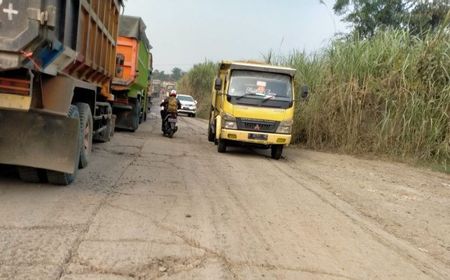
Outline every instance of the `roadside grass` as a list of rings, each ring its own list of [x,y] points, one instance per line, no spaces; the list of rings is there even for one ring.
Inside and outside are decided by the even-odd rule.
[[[395,159],[413,159],[420,162],[426,162],[438,165],[443,170],[448,170],[450,165],[450,31],[443,27],[439,32],[431,34],[422,39],[412,36],[406,31],[393,30],[380,33],[370,40],[361,40],[354,38],[334,41],[331,47],[318,54],[310,55],[295,51],[288,55],[275,57],[271,54],[271,63],[289,66],[297,69],[297,86],[308,85],[310,89],[310,95],[307,101],[299,101],[296,114],[297,119],[294,130],[295,142],[302,142],[307,148],[332,150],[353,154],[360,154],[364,153],[386,155]]]
[[[333,151],[350,154],[371,154],[394,159],[428,164],[442,171],[449,172],[450,166],[450,30],[447,23],[437,32],[428,34],[425,38],[416,37],[403,30],[389,30],[380,32],[370,40],[362,40],[356,37],[335,39],[331,46],[315,54],[294,51],[287,55],[275,55],[271,53],[265,57],[273,64],[289,66],[297,70],[296,80],[297,94],[302,85],[308,85],[310,94],[307,100],[297,100],[296,119],[294,130],[294,142],[311,149]],[[210,106],[210,94],[217,67],[215,63],[207,61],[193,67],[181,80],[178,85],[180,91],[193,95],[198,101],[199,117],[207,118]]]
[[[197,116],[201,118],[208,118],[209,110],[210,110],[212,85],[217,71],[217,63],[206,61],[199,64],[194,65],[192,69],[186,74],[185,74],[177,84],[177,88],[180,93],[188,94],[194,97],[198,101],[197,108]]]

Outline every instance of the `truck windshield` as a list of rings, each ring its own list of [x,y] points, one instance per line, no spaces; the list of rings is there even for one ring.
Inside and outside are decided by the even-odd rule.
[[[291,80],[290,76],[281,74],[261,72],[240,70],[236,70],[232,72],[228,93],[228,101],[235,104],[254,106],[284,108],[289,108],[292,104],[292,93]]]
[[[178,94],[178,99],[181,101],[189,101],[193,102],[194,100],[191,96],[179,95]]]

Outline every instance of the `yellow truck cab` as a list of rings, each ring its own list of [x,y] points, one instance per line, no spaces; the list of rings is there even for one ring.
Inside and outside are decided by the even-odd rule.
[[[295,99],[294,88],[294,69],[257,63],[222,61],[212,91],[212,101],[209,121],[208,140],[217,144],[219,154],[226,152],[227,146],[239,144],[249,145],[264,148],[271,148],[271,156],[275,159],[280,159],[283,151],[283,147],[289,145],[291,141]]]

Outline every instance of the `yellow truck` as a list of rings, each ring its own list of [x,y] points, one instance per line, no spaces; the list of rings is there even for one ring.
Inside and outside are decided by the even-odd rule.
[[[295,69],[257,63],[222,61],[220,65],[212,93],[212,101],[209,121],[208,140],[216,143],[219,154],[226,152],[227,146],[236,145],[248,145],[261,148],[270,148],[272,158],[277,159],[281,158],[284,147],[291,143],[295,100],[294,87],[294,81]],[[308,93],[305,87],[303,95]]]

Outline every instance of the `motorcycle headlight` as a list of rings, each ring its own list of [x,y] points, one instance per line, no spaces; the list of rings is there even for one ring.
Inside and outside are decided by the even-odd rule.
[[[222,124],[222,128],[229,129],[237,129],[237,127],[236,118],[233,116],[229,114],[224,114],[222,117],[223,121]]]
[[[286,120],[288,121],[284,121],[280,122],[279,127],[278,125],[277,133],[284,134],[290,134],[292,132],[293,120]]]

